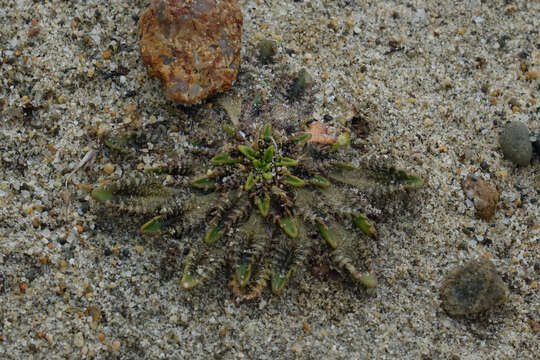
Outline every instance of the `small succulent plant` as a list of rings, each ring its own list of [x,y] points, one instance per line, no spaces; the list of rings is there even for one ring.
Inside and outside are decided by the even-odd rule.
[[[231,266],[231,280],[229,284],[237,301],[251,300],[259,296],[268,283],[275,294],[281,293],[294,272],[304,263],[309,252],[318,244],[326,247],[332,262],[338,267],[346,270],[353,278],[366,287],[376,287],[376,277],[367,271],[359,258],[358,249],[361,235],[376,238],[376,231],[362,211],[373,209],[373,203],[397,191],[417,188],[423,185],[422,179],[403,170],[394,167],[389,160],[382,158],[370,158],[357,165],[347,161],[355,155],[348,144],[348,135],[344,132],[333,145],[313,142],[309,131],[286,132],[274,130],[269,123],[256,130],[241,129],[228,125],[223,126],[224,140],[212,148],[186,147],[186,154],[180,159],[168,161],[165,165],[143,172],[136,172],[121,179],[96,187],[92,192],[92,198],[119,212],[149,216],[140,229],[143,234],[157,236],[171,236],[188,241],[190,250],[185,258],[181,284],[187,290],[200,284],[227,265]]]

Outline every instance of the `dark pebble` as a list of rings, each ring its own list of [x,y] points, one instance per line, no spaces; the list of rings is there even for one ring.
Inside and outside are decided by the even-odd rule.
[[[263,64],[269,64],[274,62],[274,58],[277,53],[277,46],[276,42],[271,40],[263,39],[257,44],[257,48],[259,52],[259,61]]]
[[[527,166],[530,162],[532,155],[532,146],[529,137],[529,131],[527,127],[523,122],[513,121],[507,124],[504,129],[499,138],[500,145],[505,158],[521,166]]]
[[[486,259],[482,259],[472,261],[454,270],[447,276],[442,285],[441,292],[442,308],[450,315],[467,315],[482,312],[501,304],[505,301],[508,295],[508,289],[506,285],[492,263]]]
[[[536,153],[540,154],[540,130],[539,130],[536,135],[536,138],[534,142],[532,143],[533,149]]]

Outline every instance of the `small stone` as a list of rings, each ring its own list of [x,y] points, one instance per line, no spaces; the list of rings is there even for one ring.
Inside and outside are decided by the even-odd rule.
[[[84,345],[84,338],[82,333],[80,332],[78,332],[74,337],[74,345],[77,347],[83,347]]]
[[[277,46],[276,42],[271,40],[266,39],[262,39],[257,45],[257,48],[259,52],[259,61],[263,64],[268,64],[273,62],[274,61],[274,57],[277,53]]]
[[[104,165],[103,169],[105,173],[109,174],[109,175],[113,173],[115,169],[114,165],[110,163],[108,163]]]
[[[228,90],[236,78],[240,63],[241,35],[243,20],[240,7],[236,0],[154,0],[152,4],[139,20],[139,34],[141,46],[141,55],[150,76],[159,78],[165,89],[165,95],[168,99],[187,104],[195,103],[211,95]]]
[[[505,158],[521,166],[525,166],[529,164],[532,156],[532,146],[529,137],[529,131],[527,127],[524,123],[517,121],[513,121],[508,123],[499,138],[500,145]]]
[[[540,72],[534,69],[528,71],[524,74],[527,80],[535,80],[539,78],[540,76]]]
[[[497,205],[499,199],[499,195],[495,187],[489,182],[482,179],[477,179],[472,176],[468,176],[462,183],[462,187],[467,197],[472,200],[476,209],[476,213],[478,217],[484,220],[489,220],[495,213]]]
[[[488,259],[481,259],[472,261],[454,270],[447,276],[442,285],[441,292],[442,308],[450,315],[467,315],[482,312],[501,304],[505,301],[508,295],[508,289],[493,265]]]
[[[120,342],[118,341],[113,341],[112,343],[112,347],[113,351],[118,351],[120,348]]]
[[[533,148],[533,149],[535,152],[540,154],[540,129],[537,133],[536,137],[533,143],[532,142]]]
[[[301,97],[306,89],[310,87],[313,84],[313,80],[310,74],[305,69],[301,69],[296,76],[293,81],[289,90],[289,96],[290,100]]]

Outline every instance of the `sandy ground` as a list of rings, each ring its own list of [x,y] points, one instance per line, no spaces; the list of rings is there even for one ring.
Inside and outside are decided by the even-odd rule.
[[[0,0],[0,358],[5,359],[183,359],[535,359],[540,352],[539,231],[539,163],[537,154],[530,166],[519,168],[503,158],[496,139],[507,120],[523,121],[533,131],[540,129],[540,80],[524,76],[527,70],[540,71],[539,1],[274,1],[241,1],[244,17],[242,72],[232,93],[247,94],[254,88],[265,92],[274,117],[290,113],[302,120],[346,116],[355,105],[366,110],[372,127],[364,145],[366,151],[390,155],[425,178],[426,186],[412,196],[410,204],[377,226],[380,238],[374,245],[373,266],[379,279],[379,288],[367,291],[348,280],[315,278],[309,266],[297,273],[285,293],[278,297],[266,292],[256,304],[233,305],[225,272],[191,293],[181,290],[177,275],[166,279],[158,268],[170,244],[155,242],[101,219],[89,201],[88,188],[100,179],[121,175],[126,169],[105,155],[96,132],[120,128],[134,121],[141,129],[163,124],[168,131],[174,127],[181,134],[190,130],[183,125],[213,112],[208,105],[186,109],[166,102],[157,81],[149,78],[139,57],[136,22],[149,0],[65,1]],[[510,291],[508,303],[481,315],[456,319],[448,316],[440,307],[439,290],[443,277],[452,267],[481,256],[493,259]],[[473,204],[466,199],[460,183],[470,173],[494,183],[501,195],[496,215],[489,221],[477,220]],[[305,67],[314,77],[315,85],[297,104],[284,103],[276,83]],[[279,46],[278,63],[264,66],[256,64],[256,42],[263,38],[275,39]],[[95,163],[69,175],[92,148],[97,152]],[[153,162],[151,144],[140,157],[145,164]],[[112,175],[103,170],[109,161],[116,167]]]

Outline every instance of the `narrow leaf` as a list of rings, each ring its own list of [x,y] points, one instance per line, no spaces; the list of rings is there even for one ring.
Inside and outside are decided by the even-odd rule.
[[[142,234],[147,235],[154,235],[159,234],[161,229],[163,225],[162,218],[161,216],[157,216],[152,219],[141,226],[140,231]]]
[[[331,186],[331,185],[330,181],[323,177],[318,175],[314,175],[309,181],[309,183],[315,186],[322,188],[327,188]]]
[[[305,133],[294,137],[293,140],[294,143],[301,146],[302,145],[303,145],[308,141],[311,139],[311,133]]]
[[[336,141],[332,146],[333,151],[334,150],[337,150],[350,144],[351,140],[350,135],[347,133],[343,133],[339,135]]]
[[[114,195],[112,191],[106,188],[100,187],[98,187],[93,190],[91,194],[91,197],[96,200],[100,202],[106,202],[114,199]]]
[[[268,181],[272,180],[273,176],[271,172],[264,172],[262,175],[264,179],[266,179]]]
[[[335,249],[338,246],[336,237],[333,231],[326,226],[321,220],[317,220],[317,225],[322,237],[324,238],[331,247]]]
[[[253,172],[250,172],[246,181],[245,186],[244,184],[244,189],[247,191],[251,190],[255,184],[255,181]]]
[[[231,164],[235,163],[239,161],[239,159],[231,157],[229,153],[224,153],[215,156],[210,160],[212,164],[217,165],[222,165]]]
[[[211,225],[210,229],[209,229],[204,238],[204,242],[210,245],[214,243],[223,235],[223,230],[222,232],[217,224],[215,225]]]
[[[305,181],[295,176],[291,175],[287,175],[283,177],[279,180],[284,184],[289,185],[297,187],[302,187],[306,185]]]
[[[261,216],[265,217],[268,215],[270,207],[270,198],[268,194],[265,194],[263,198],[255,197],[254,202],[258,208],[261,215]]]
[[[193,288],[198,285],[201,281],[196,276],[185,270],[184,271],[181,281],[181,285],[185,290],[189,290]]]
[[[350,170],[355,169],[355,166],[349,163],[343,162],[332,162],[332,165],[339,168],[346,169]]]
[[[228,135],[232,137],[236,137],[239,129],[234,126],[228,124],[224,124],[222,127],[223,131]]]
[[[240,287],[245,287],[248,283],[251,277],[252,271],[252,264],[239,264],[235,272],[236,281]]]
[[[296,238],[298,235],[298,229],[296,225],[292,219],[288,218],[280,218],[278,221],[279,225],[282,229],[288,236],[292,238]]]
[[[250,160],[255,160],[257,154],[255,150],[253,148],[243,145],[238,145],[237,149],[247,158]]]
[[[298,165],[298,161],[297,160],[285,157],[276,162],[276,166],[296,166]]]
[[[272,292],[277,295],[281,293],[285,286],[293,271],[289,270],[285,275],[279,274],[273,274],[271,281]]]
[[[398,179],[400,181],[408,185],[410,185],[410,188],[414,189],[418,188],[422,186],[424,182],[423,179],[413,174],[408,174],[405,170],[399,169],[395,169],[395,175]]]
[[[266,163],[267,163],[271,162],[274,156],[274,151],[275,153],[274,147],[275,146],[271,145],[265,150],[263,157],[263,161]]]
[[[196,188],[206,190],[214,189],[216,185],[216,181],[213,179],[207,176],[203,176],[192,180],[191,185]]]
[[[360,214],[354,214],[353,217],[353,224],[361,231],[365,234],[373,238],[376,238],[376,232],[374,228],[364,215]]]
[[[272,129],[271,124],[268,123],[264,125],[262,132],[262,138],[265,140],[270,140],[272,133]]]

